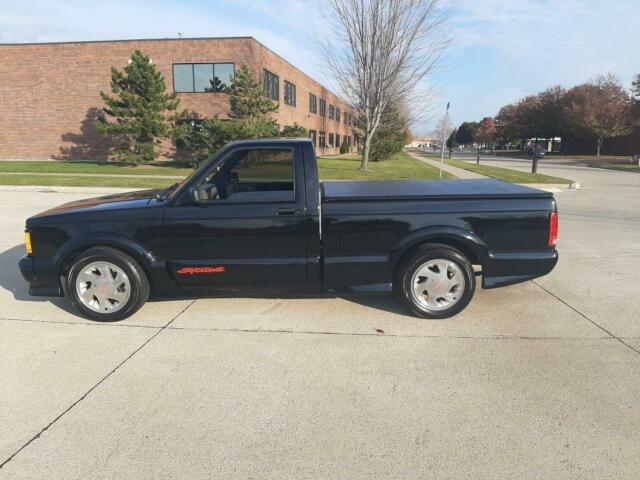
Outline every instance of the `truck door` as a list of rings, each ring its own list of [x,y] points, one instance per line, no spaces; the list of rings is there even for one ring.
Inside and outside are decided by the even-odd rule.
[[[303,158],[300,145],[275,142],[242,146],[230,150],[208,170],[204,171],[185,194],[166,209],[163,231],[165,252],[169,267],[177,284],[206,285],[232,285],[251,284],[265,286],[276,283],[296,283],[307,281],[307,237],[304,212],[305,192]]]

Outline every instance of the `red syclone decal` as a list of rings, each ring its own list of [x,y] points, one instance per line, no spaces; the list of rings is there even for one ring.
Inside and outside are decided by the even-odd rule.
[[[215,267],[184,267],[177,270],[177,274],[183,275],[206,274],[224,273],[226,269],[224,266],[217,266]]]

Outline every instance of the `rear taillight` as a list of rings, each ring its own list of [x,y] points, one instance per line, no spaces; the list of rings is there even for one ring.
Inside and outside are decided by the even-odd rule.
[[[548,245],[552,247],[556,246],[557,242],[558,234],[558,211],[552,211],[549,216],[549,230]]]

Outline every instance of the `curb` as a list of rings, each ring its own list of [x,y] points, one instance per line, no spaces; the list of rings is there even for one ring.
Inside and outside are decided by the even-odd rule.
[[[574,182],[570,184],[533,184],[519,183],[519,185],[540,190],[545,191],[552,193],[559,193],[578,190],[582,188],[580,182]]]

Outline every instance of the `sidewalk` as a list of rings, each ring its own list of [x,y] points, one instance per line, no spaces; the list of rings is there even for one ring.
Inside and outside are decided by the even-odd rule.
[[[463,179],[487,179],[487,176],[456,167],[443,163],[442,166],[442,170],[453,175],[458,178]],[[425,155],[417,153],[413,151],[407,150],[407,153],[413,158],[421,161],[434,167],[439,169],[441,165],[440,161],[430,158]]]
[[[580,183],[573,183],[569,184],[517,184],[527,187],[550,192],[555,194],[570,190],[576,190],[581,188]],[[461,179],[491,179],[492,177],[486,176],[481,174],[443,163],[442,166],[443,171],[451,174]],[[407,153],[414,158],[430,165],[436,168],[440,169],[440,161],[437,159],[429,157],[423,154],[407,150]]]

